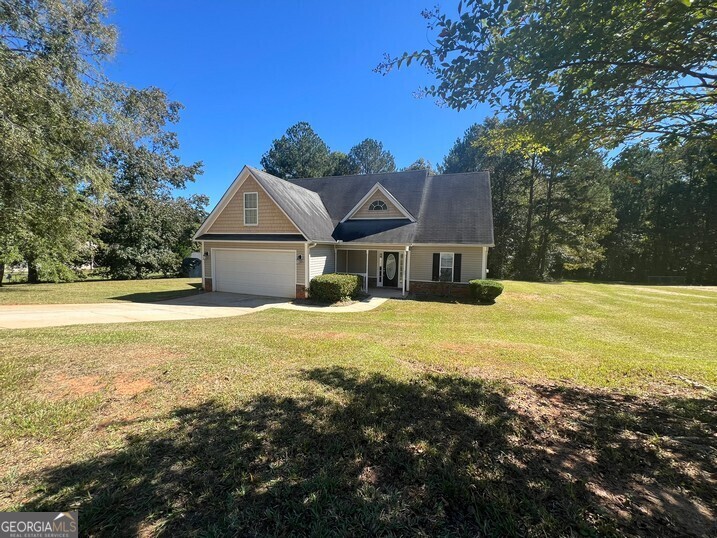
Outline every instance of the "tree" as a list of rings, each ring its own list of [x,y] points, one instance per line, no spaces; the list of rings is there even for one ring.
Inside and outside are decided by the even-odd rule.
[[[104,215],[104,201],[112,192],[112,181],[115,171],[110,161],[115,152],[150,146],[163,139],[172,152],[177,148],[176,140],[152,119],[157,110],[164,110],[170,123],[178,119],[179,103],[168,102],[165,95],[157,89],[136,90],[109,81],[101,68],[115,50],[116,30],[105,22],[107,11],[103,2],[95,0],[41,0],[33,3],[20,0],[0,0],[0,169],[0,265],[21,257],[27,261],[29,282],[44,278],[54,280],[72,278],[70,267],[99,233]]]
[[[691,0],[652,2],[641,0],[625,0],[618,2],[571,0],[530,0],[517,2],[508,0],[466,0],[459,4],[459,16],[456,20],[437,10],[424,12],[431,30],[437,33],[434,47],[394,57],[387,56],[377,69],[385,74],[395,67],[417,62],[429,69],[437,78],[438,84],[426,88],[424,92],[459,110],[486,101],[511,116],[519,115],[526,102],[537,90],[554,94],[553,110],[572,119],[579,127],[581,135],[610,144],[648,133],[665,138],[709,139],[715,137],[717,118],[717,13],[713,0]]]
[[[602,259],[603,248],[600,242],[611,229],[614,223],[609,187],[609,171],[605,168],[599,155],[588,151],[564,133],[570,133],[567,126],[555,126],[555,133],[546,125],[542,132],[537,129],[539,115],[533,114],[532,121],[526,125],[489,119],[468,129],[462,139],[458,139],[441,166],[442,173],[490,170],[494,213],[495,246],[489,257],[490,274],[503,278],[513,276],[529,279],[543,279],[573,271],[591,269]]]
[[[352,147],[348,155],[350,161],[360,174],[368,174],[392,172],[396,171],[395,161],[393,156],[388,150],[384,150],[382,143],[374,139],[367,138],[358,144]]]
[[[178,121],[178,107],[168,104],[163,92],[156,90],[152,92],[132,92],[126,101],[129,110],[140,110],[143,115],[143,138],[152,143],[140,145],[133,144],[109,148],[106,157],[106,165],[113,173],[112,190],[106,205],[107,216],[105,225],[100,235],[101,248],[97,258],[103,266],[107,267],[114,278],[141,278],[155,272],[176,274],[183,259],[191,250],[191,236],[207,215],[205,209],[208,202],[206,196],[193,196],[187,199],[173,197],[173,190],[183,188],[201,172],[202,164],[182,165],[174,154],[178,144],[176,133],[166,131],[167,124]]]
[[[330,167],[331,171],[328,175],[332,176],[353,175],[359,172],[358,168],[354,165],[347,154],[339,151],[333,151],[330,155],[330,159],[331,163]]]
[[[691,141],[686,143],[666,145],[656,148],[645,143],[623,149],[613,164],[614,179],[611,186],[618,219],[617,227],[603,242],[606,253],[604,262],[599,265],[598,275],[605,279],[643,281],[649,276],[682,276],[692,283],[717,284],[717,154],[715,145],[707,142]]]
[[[428,171],[428,173],[432,175],[436,173],[430,161],[421,157],[420,157],[410,165],[402,170],[404,171],[413,170],[424,170]]]
[[[497,119],[488,119],[482,124],[475,124],[466,130],[462,138],[457,139],[440,167],[441,173],[459,173],[486,170],[490,171],[495,246],[488,257],[488,268],[491,275],[497,278],[504,278],[514,275],[516,270],[515,261],[525,223],[525,207],[524,194],[526,186],[527,168],[526,160],[517,153],[499,150],[493,147],[492,140],[493,134],[500,124]]]
[[[271,147],[261,158],[261,164],[265,171],[271,174],[284,179],[291,179],[313,177],[323,177],[331,174],[333,166],[337,163],[332,161],[329,148],[307,122],[299,122],[289,128],[281,138],[274,140]]]

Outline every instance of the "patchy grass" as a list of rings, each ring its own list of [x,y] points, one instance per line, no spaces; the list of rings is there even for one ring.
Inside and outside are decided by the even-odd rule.
[[[4,284],[0,289],[0,305],[37,304],[78,304],[123,301],[140,302],[151,302],[182,297],[198,293],[201,285],[201,278],[154,278],[142,280],[90,280],[70,283],[20,284]]]
[[[539,536],[714,535],[717,498],[717,401],[709,390],[698,390],[678,379],[678,375],[709,387],[717,386],[717,341],[714,324],[717,292],[696,288],[506,282],[506,291],[493,307],[394,300],[369,313],[343,314],[269,310],[240,318],[0,331],[0,510],[80,509],[83,535],[147,534],[190,535],[382,534]]]

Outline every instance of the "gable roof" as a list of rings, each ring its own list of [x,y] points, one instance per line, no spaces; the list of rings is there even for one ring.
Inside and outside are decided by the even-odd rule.
[[[357,241],[372,243],[442,243],[493,245],[493,223],[489,173],[485,171],[456,174],[430,175],[424,170],[403,172],[290,180],[294,184],[318,193],[336,227],[333,234],[334,239],[346,242]],[[383,219],[352,221],[344,219],[376,183],[382,185],[416,219],[416,223],[401,219]]]
[[[245,167],[195,235],[195,240],[205,233],[248,174],[254,178],[308,241],[331,242],[337,241],[350,242],[413,244],[452,244],[493,245],[493,222],[489,172],[485,171],[456,174],[430,175],[424,170],[377,174],[284,180],[250,167]],[[410,218],[346,220],[376,187],[390,194]]]
[[[247,177],[252,176],[265,192],[301,233],[308,240],[333,242],[332,234],[334,226],[318,194],[291,184],[286,181],[248,166],[245,166],[230,186],[194,236],[193,240],[207,240],[216,236],[216,234],[207,237],[206,233],[227,205]]]
[[[400,202],[383,186],[377,182],[356,204],[343,218],[340,223],[342,223],[354,217],[354,216],[368,201],[376,192],[379,192],[406,218],[413,222],[416,220]]]
[[[281,179],[262,171],[248,167],[255,178],[304,235],[308,239],[314,241],[333,241],[332,236],[334,225],[325,207],[319,194],[313,191],[305,189],[286,180]]]

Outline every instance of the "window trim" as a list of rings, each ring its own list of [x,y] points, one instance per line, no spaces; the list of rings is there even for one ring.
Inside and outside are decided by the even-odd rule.
[[[455,263],[455,252],[440,252],[439,255],[438,278],[438,282],[453,282],[454,277]],[[448,267],[443,266],[443,255],[450,255],[451,262],[450,266],[451,272],[450,280],[441,280],[441,273],[444,268],[447,269]]]
[[[384,200],[380,199],[376,199],[371,202],[367,210],[372,212],[375,211],[388,211],[388,205]],[[374,207],[374,204],[382,204],[383,207]]]
[[[259,222],[259,205],[258,192],[243,192],[243,218],[244,226],[258,226]],[[246,203],[247,195],[252,195],[252,194],[256,196],[256,208],[248,208]],[[252,210],[256,211],[256,223],[247,223],[247,210],[251,211]]]

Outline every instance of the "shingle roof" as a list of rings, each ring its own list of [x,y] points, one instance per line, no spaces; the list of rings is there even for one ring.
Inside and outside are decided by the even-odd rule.
[[[493,226],[489,172],[477,172],[460,174],[430,175],[424,170],[391,173],[284,180],[250,167],[245,167],[294,223],[306,240],[324,242],[351,242],[408,244],[417,243],[441,243],[493,245]],[[418,222],[412,222],[408,219],[358,219],[341,222],[357,204],[377,183],[387,190]],[[197,233],[206,232],[213,219],[211,215]],[[246,238],[247,234],[226,234],[236,240]],[[302,235],[290,235],[275,240],[291,240]],[[222,210],[221,201],[212,214]],[[231,187],[222,199],[228,199]]]
[[[430,175],[425,171],[408,171],[395,173],[315,178],[292,180],[291,184],[318,193],[335,227],[333,238],[344,242],[357,241],[372,243],[445,243],[493,245],[493,223],[489,173],[485,171],[459,174]],[[347,214],[376,183],[380,183],[413,215],[417,217],[417,223],[412,223],[399,219],[351,220],[339,223]]]
[[[314,241],[333,241],[332,235],[334,224],[325,207],[319,194],[313,191],[305,189],[288,181],[281,179],[262,171],[248,167],[256,179],[307,238]]]

